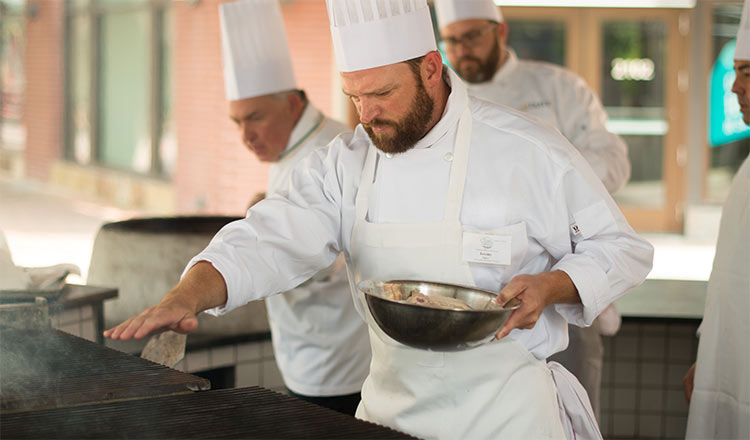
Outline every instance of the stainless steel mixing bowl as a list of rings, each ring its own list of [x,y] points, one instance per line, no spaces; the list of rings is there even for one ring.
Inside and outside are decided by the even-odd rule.
[[[506,321],[513,310],[521,306],[516,298],[504,307],[492,302],[498,293],[477,288],[432,282],[408,280],[364,280],[358,284],[358,289],[364,293],[370,311],[375,321],[384,332],[393,339],[405,345],[417,348],[438,351],[457,351],[469,349],[491,340],[493,336]],[[449,310],[402,302],[417,292],[430,297],[447,297],[463,300],[472,310]]]

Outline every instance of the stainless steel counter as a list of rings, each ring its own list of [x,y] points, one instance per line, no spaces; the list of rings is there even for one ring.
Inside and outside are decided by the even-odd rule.
[[[623,317],[646,318],[665,318],[702,319],[703,315],[707,285],[707,281],[679,280],[647,279],[643,284],[633,289],[615,303],[617,309]]]

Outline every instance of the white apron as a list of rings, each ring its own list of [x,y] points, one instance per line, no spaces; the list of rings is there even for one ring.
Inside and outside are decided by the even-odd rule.
[[[395,341],[382,332],[371,316],[361,293],[356,294],[367,316],[373,357],[369,375],[364,384],[357,417],[424,438],[466,439],[499,438],[564,438],[565,434],[559,416],[555,388],[550,371],[518,342],[509,337],[462,352],[435,352],[410,348]],[[356,215],[350,249],[352,272],[350,278],[355,284],[364,279],[419,279],[475,286],[468,264],[462,261],[462,229],[459,219],[468,159],[471,118],[468,108],[461,118],[451,171],[444,219],[438,222],[406,224],[371,224],[366,219],[377,156],[375,147],[370,147],[356,201]]]

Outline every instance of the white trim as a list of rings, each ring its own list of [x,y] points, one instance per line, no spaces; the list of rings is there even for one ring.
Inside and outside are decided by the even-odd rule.
[[[611,119],[606,122],[607,130],[620,135],[665,135],[670,127],[666,120],[656,119]]]
[[[630,0],[626,2],[619,0],[515,0],[495,0],[496,4],[503,7],[508,6],[532,6],[555,7],[589,7],[612,8],[694,8],[697,0]]]

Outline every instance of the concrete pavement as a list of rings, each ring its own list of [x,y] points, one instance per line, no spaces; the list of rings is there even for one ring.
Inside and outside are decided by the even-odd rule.
[[[90,200],[85,200],[27,181],[10,180],[0,177],[0,228],[6,236],[16,266],[36,267],[64,263],[72,263],[78,265],[82,273],[81,279],[69,278],[74,282],[81,282],[85,281],[95,236],[101,225],[107,222],[122,220],[143,214],[138,212],[125,210]]]

